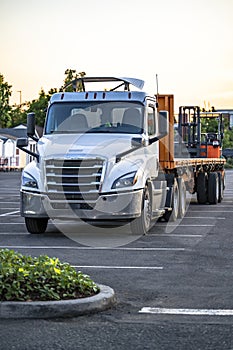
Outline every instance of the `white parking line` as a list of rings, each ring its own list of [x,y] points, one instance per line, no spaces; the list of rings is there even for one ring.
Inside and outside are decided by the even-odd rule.
[[[164,268],[160,266],[107,266],[101,265],[103,266],[89,265],[72,265],[72,267],[77,268],[83,268],[100,269],[135,269],[152,270],[161,270]]]
[[[29,235],[29,233],[27,232],[13,232],[15,233],[9,232],[0,232],[0,236],[3,235]]]
[[[9,200],[9,197],[20,197],[20,195],[16,195],[9,193],[9,191],[8,189],[6,194]],[[4,202],[5,197],[1,196],[0,199],[2,199]]]
[[[156,233],[152,234],[154,233],[149,233],[149,236],[166,237],[179,238],[179,237],[188,238],[199,238],[203,237],[203,235],[195,234],[173,234],[169,233],[165,234]]]
[[[16,210],[19,210],[19,207],[15,208],[8,208],[2,207],[4,208],[0,208],[0,210],[14,210],[12,209]]]
[[[187,249],[183,248],[163,248],[165,247],[157,248],[139,248],[113,247],[87,247],[67,246],[16,246],[0,245],[0,248],[15,249],[62,249],[81,250],[112,250],[131,251],[184,251]]]
[[[0,217],[11,216],[13,214],[20,213],[20,211],[18,210],[16,211],[10,212],[2,214],[0,214]]]
[[[25,225],[25,223],[23,222],[10,222],[4,223],[6,222],[0,222],[1,225],[21,225],[19,224]],[[11,217],[15,217],[13,216],[18,217],[20,216],[17,215],[11,215]]]
[[[215,217],[211,216],[213,217],[209,216],[211,217],[203,216],[204,217],[200,216],[186,216],[182,219],[206,219],[204,220],[209,219],[215,219],[222,220],[227,218],[224,217]]]
[[[176,223],[178,224],[169,224],[167,225],[170,227],[212,227],[216,225],[214,224],[182,224]],[[167,223],[163,224],[156,224],[156,227],[165,227],[167,224]]]
[[[0,200],[0,204],[15,204],[15,201],[4,201],[6,200],[2,201],[2,203]],[[0,198],[1,200],[1,196]]]
[[[193,210],[193,209],[189,212],[192,213],[196,213],[194,212],[198,213],[196,212],[205,213],[224,213],[224,214],[228,213],[232,213],[233,211],[233,210],[219,210],[221,209],[217,210],[200,210],[202,211],[198,210]]]
[[[193,316],[191,315],[198,316],[233,316],[233,310],[231,309],[185,309],[165,308],[144,307],[138,312],[140,313],[159,314],[180,315],[188,315]]]

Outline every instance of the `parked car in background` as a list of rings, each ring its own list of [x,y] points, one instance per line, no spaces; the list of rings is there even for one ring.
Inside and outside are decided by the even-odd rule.
[[[233,158],[233,148],[226,148],[222,150],[222,154],[225,159],[228,160],[228,158]]]

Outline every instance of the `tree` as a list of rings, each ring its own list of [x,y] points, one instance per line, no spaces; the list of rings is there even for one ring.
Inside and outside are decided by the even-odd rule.
[[[39,98],[30,102],[28,102],[28,106],[27,113],[33,112],[35,113],[36,121],[37,125],[42,126],[44,125],[44,123],[46,112],[51,95],[57,92],[57,89],[55,88],[51,88],[47,94],[45,92],[42,87],[41,90],[39,94]]]
[[[4,82],[4,77],[1,73],[0,75],[0,126],[3,128],[9,127],[11,124],[11,116],[10,111],[11,113],[11,108],[9,104],[9,99],[11,95],[11,88],[13,87],[6,82]]]
[[[201,125],[201,129],[202,133],[212,133],[210,132],[217,133],[218,131],[218,122],[217,118],[202,118]],[[233,148],[233,132],[229,127],[229,121],[226,117],[224,120],[224,128],[223,133],[224,133],[223,137],[222,148]]]
[[[14,127],[20,124],[26,124],[27,120],[27,116],[26,112],[22,110],[19,106],[14,105],[11,109],[10,116],[11,114],[11,127]]]
[[[201,125],[202,129],[201,129],[203,133],[207,133],[216,132],[218,131],[218,122],[216,118],[202,118],[201,121]]]
[[[224,132],[223,145],[223,149],[226,148],[233,148],[233,131],[228,129]]]
[[[66,92],[73,92],[74,90],[77,91],[83,91],[83,88],[81,83],[78,83],[76,86],[75,84],[75,88],[71,85],[66,88],[64,87],[68,84],[74,80],[80,78],[84,77],[86,74],[83,70],[83,72],[76,73],[76,70],[70,69],[66,69],[65,73],[64,86],[60,88],[62,89],[60,90],[64,90],[64,88]]]
[[[50,98],[54,93],[58,92],[58,88],[51,88],[46,94],[42,87],[38,98],[28,102],[23,103],[24,108],[23,109],[16,105],[12,107],[9,104],[9,99],[11,95],[11,87],[8,83],[4,82],[4,77],[0,73],[0,127],[4,128],[7,127],[12,127],[22,123],[26,123],[27,113],[34,112],[36,117],[36,124],[43,127],[46,114],[46,109],[47,109]],[[64,86],[70,82],[78,78],[83,77],[87,74],[83,72],[76,73],[76,70],[66,69],[65,73]],[[76,87],[76,91],[83,91],[82,84],[78,83]],[[65,90],[68,91],[73,91],[72,85]],[[60,87],[60,91],[64,91],[64,87]]]
[[[28,103],[27,102],[28,106],[27,113],[34,112],[36,117],[36,121],[37,125],[42,126],[44,125],[45,115],[46,115],[46,111],[50,98],[54,93],[58,92],[58,88],[51,88],[46,95],[45,91],[44,91],[42,87],[41,90],[39,94],[39,98]],[[76,73],[76,70],[68,69],[66,69],[65,73],[64,86],[70,82],[80,77],[84,77],[87,73],[83,72]],[[76,91],[82,91],[82,86],[83,85],[79,84],[76,87]],[[66,90],[67,91],[73,91],[73,87],[69,86]],[[64,87],[60,87],[60,91],[64,91]]]

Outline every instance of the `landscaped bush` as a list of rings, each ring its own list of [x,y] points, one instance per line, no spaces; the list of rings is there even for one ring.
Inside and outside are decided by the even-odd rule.
[[[232,158],[228,158],[227,163],[226,161],[225,168],[228,169],[232,169],[233,167],[233,159]]]
[[[58,258],[51,258],[45,255],[42,255],[38,257],[26,256],[12,250],[4,249],[0,249],[0,301],[34,301],[39,300],[43,301],[48,300],[59,300],[79,298],[91,296],[99,292],[99,287],[86,275],[81,272],[77,272],[74,268],[67,263],[61,263]]]

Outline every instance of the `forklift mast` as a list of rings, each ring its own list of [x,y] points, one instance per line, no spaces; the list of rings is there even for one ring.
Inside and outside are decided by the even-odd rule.
[[[179,109],[178,132],[181,138],[181,141],[186,145],[187,149],[190,154],[191,158],[201,157],[200,156],[201,133],[200,106],[180,106]]]

